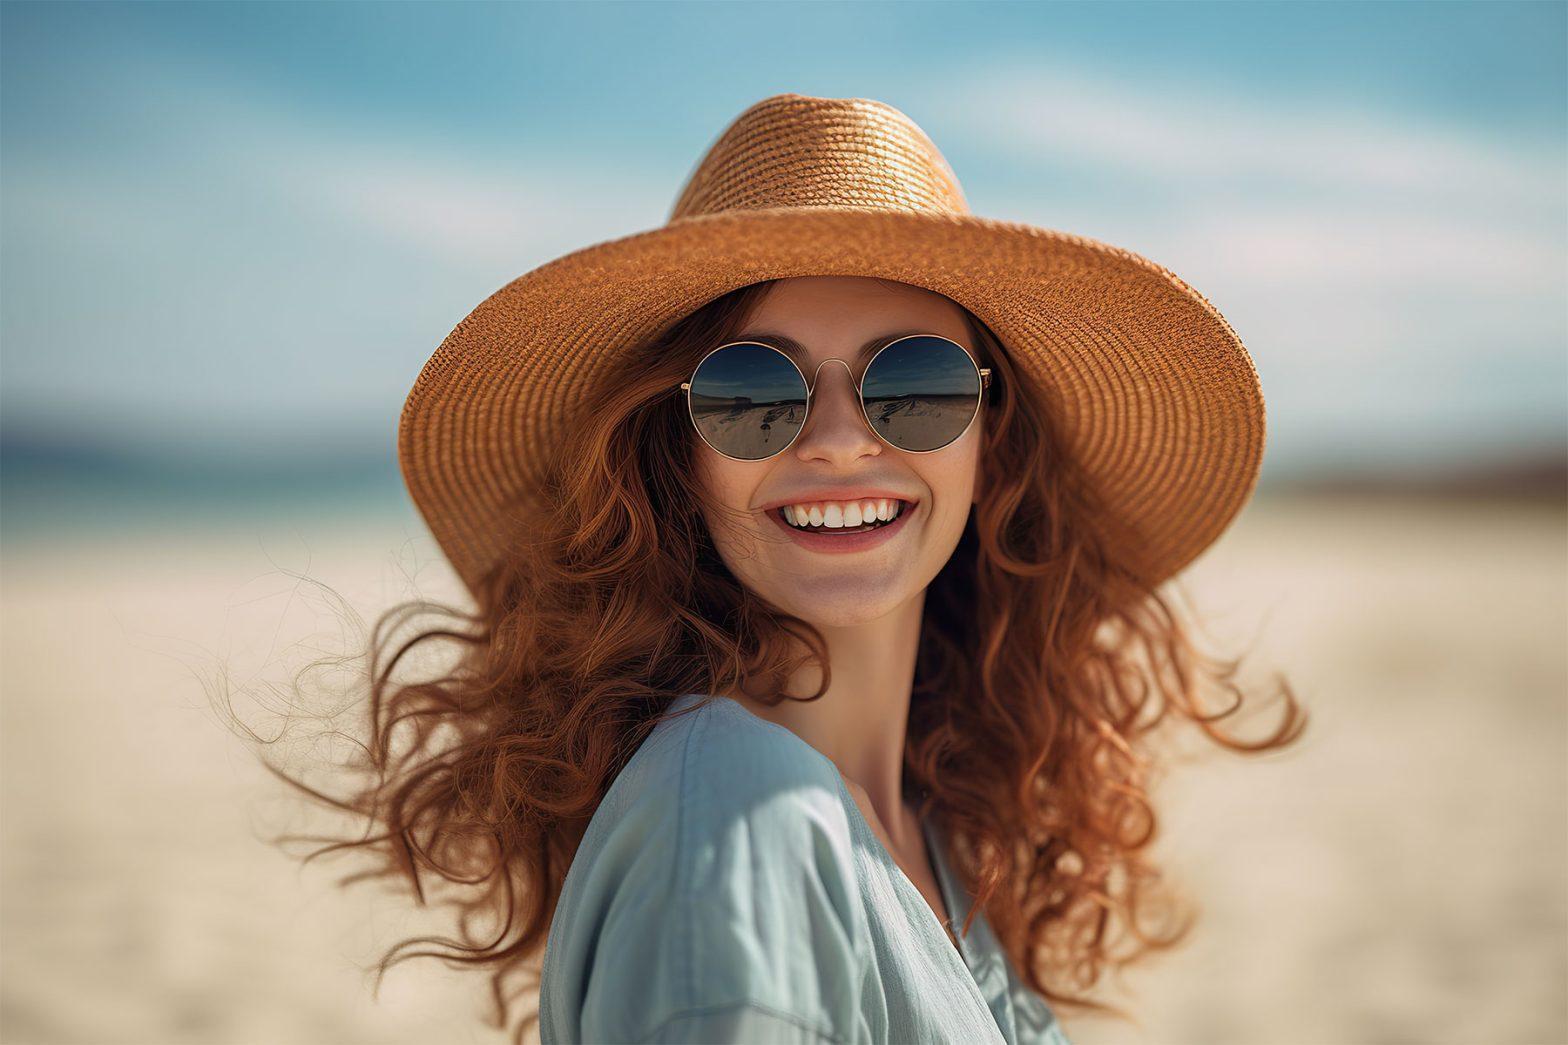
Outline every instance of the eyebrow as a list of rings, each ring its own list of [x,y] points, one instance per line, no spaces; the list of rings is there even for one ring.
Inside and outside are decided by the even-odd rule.
[[[758,332],[740,336],[740,340],[761,342],[771,344],[802,360],[809,354],[803,345],[786,335],[769,332]],[[856,363],[864,359],[878,349],[898,339],[915,334],[927,333],[925,330],[911,329],[882,335],[872,339],[861,346],[855,357]]]

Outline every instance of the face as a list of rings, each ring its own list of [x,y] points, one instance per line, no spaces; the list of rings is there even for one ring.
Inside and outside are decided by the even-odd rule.
[[[703,510],[719,556],[742,583],[773,606],[819,626],[840,627],[877,619],[918,598],[951,556],[975,500],[984,411],[955,442],[929,453],[906,452],[887,444],[869,429],[856,390],[866,362],[856,358],[861,347],[874,339],[910,332],[938,334],[963,346],[981,364],[962,310],[948,298],[921,288],[860,277],[816,276],[779,280],[733,341],[764,334],[784,335],[801,345],[806,355],[795,360],[814,388],[806,423],[788,449],[764,461],[736,461],[714,451],[693,430],[699,483],[718,507]],[[798,535],[778,516],[779,504],[815,504],[831,519],[830,503],[840,507],[890,496],[909,503],[891,527],[857,536],[833,532]]]

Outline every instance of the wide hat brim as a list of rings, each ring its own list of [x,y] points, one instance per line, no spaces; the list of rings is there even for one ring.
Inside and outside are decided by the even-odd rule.
[[[1059,429],[1129,546],[1119,550],[1127,567],[1152,585],[1178,573],[1219,536],[1253,494],[1265,443],[1265,407],[1253,360],[1229,324],[1207,299],[1167,269],[1133,252],[1065,232],[971,215],[833,207],[790,207],[703,214],[575,251],[514,279],[479,304],[443,341],[423,368],[401,411],[398,435],[399,466],[416,507],[469,591],[479,596],[481,579],[502,554],[519,507],[536,504],[540,481],[552,456],[571,444],[577,411],[629,355],[683,316],[728,291],[763,280],[804,275],[860,275],[896,280],[940,293],[970,310],[998,335],[1014,364],[1052,391]]]

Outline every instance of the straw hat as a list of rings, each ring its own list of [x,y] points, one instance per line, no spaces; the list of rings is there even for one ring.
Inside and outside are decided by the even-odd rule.
[[[899,281],[939,292],[970,310],[998,335],[1014,365],[1051,391],[1062,432],[1127,542],[1126,563],[1152,583],[1171,577],[1218,537],[1254,491],[1265,439],[1264,405],[1254,362],[1227,322],[1203,296],[1167,269],[1132,252],[1065,232],[972,215],[956,177],[934,143],[902,112],[876,100],[815,98],[793,93],[768,97],[745,110],[719,135],[692,173],[664,226],[580,249],[519,276],[481,302],[443,341],[421,371],[400,413],[398,460],[411,497],[460,577],[476,596],[487,571],[502,556],[507,521],[537,502],[539,481],[553,452],[571,442],[575,413],[627,356],[678,319],[726,292],[762,280],[803,275],[864,275]]]

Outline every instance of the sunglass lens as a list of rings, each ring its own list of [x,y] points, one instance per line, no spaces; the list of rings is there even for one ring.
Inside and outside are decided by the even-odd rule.
[[[917,336],[894,342],[880,351],[867,369],[862,386],[867,416],[874,430],[895,445],[910,451],[929,451],[943,447],[963,434],[979,409],[981,382],[975,362],[964,348],[954,342],[935,336]]]
[[[792,441],[805,421],[807,391],[800,372],[789,358],[775,348],[760,344],[745,343],[726,346],[706,356],[691,380],[690,403],[693,422],[706,443],[727,456],[747,460],[762,460],[778,452]]]

